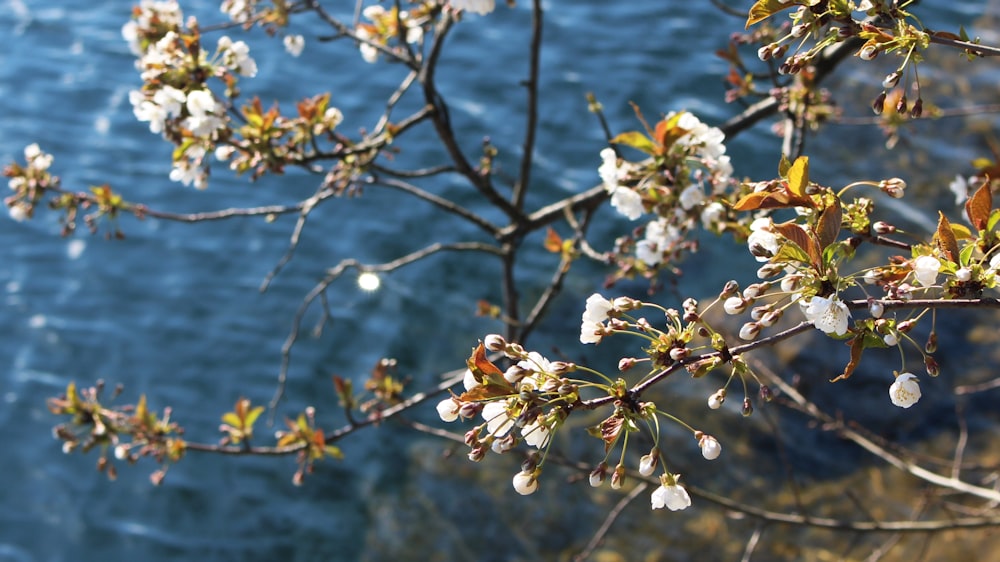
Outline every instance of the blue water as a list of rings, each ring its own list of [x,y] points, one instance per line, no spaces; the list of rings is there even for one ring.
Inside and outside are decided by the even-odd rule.
[[[95,455],[63,455],[49,431],[55,421],[45,410],[44,398],[59,394],[69,381],[123,383],[127,401],[145,392],[156,409],[169,405],[192,441],[214,442],[220,415],[241,395],[262,403],[273,395],[281,347],[301,298],[333,263],[350,256],[369,262],[391,259],[436,240],[481,239],[479,232],[459,223],[432,220],[428,210],[372,188],[360,199],[334,201],[314,213],[295,259],[262,295],[256,289],[286,249],[295,219],[243,219],[193,225],[123,219],[126,240],[110,242],[83,232],[61,239],[56,217],[44,212],[27,224],[0,219],[0,356],[7,367],[0,379],[0,475],[0,560],[27,561],[158,559],[281,560],[431,559],[539,558],[581,542],[581,529],[543,517],[541,506],[566,500],[555,480],[535,503],[517,503],[508,489],[511,467],[491,469],[441,457],[442,444],[390,429],[369,431],[344,442],[346,461],[321,463],[302,489],[292,486],[293,459],[235,459],[193,454],[171,470],[161,488],[149,485],[150,462],[121,468],[114,484],[94,470]],[[11,162],[32,141],[56,156],[53,169],[70,189],[108,182],[128,199],[174,213],[293,202],[311,194],[316,179],[297,172],[249,185],[219,169],[204,193],[168,181],[170,149],[133,117],[126,93],[140,85],[119,29],[128,16],[126,2],[6,0],[0,6],[0,162]],[[719,17],[708,2],[685,3],[684,10],[656,0],[617,3],[591,0],[548,2],[541,122],[532,206],[594,186],[602,135],[583,95],[594,91],[616,130],[636,127],[627,101],[636,101],[650,116],[684,107],[717,124],[734,112],[722,102],[724,64],[712,54],[740,22]],[[437,373],[459,367],[477,335],[497,329],[491,321],[472,317],[477,299],[497,300],[497,265],[481,258],[438,256],[383,279],[382,291],[366,295],[345,278],[330,293],[333,317],[320,339],[304,338],[294,350],[282,416],[316,405],[323,426],[342,425],[329,377],[335,373],[361,382],[380,356],[396,357],[416,386],[434,381]],[[524,98],[516,82],[524,77],[529,11],[520,5],[483,18],[470,16],[455,32],[439,73],[462,143],[472,151],[486,134],[501,148],[500,162],[512,174],[518,160]],[[366,65],[348,43],[317,43],[317,24],[293,20],[291,31],[307,35],[306,53],[297,60],[285,54],[279,42],[254,31],[251,46],[261,73],[242,87],[290,110],[295,99],[329,89],[346,116],[344,131],[369,126],[381,111],[375,101],[401,77],[399,68]],[[572,277],[537,341],[566,346],[573,343],[581,298],[597,287],[600,276]],[[740,174],[769,175],[779,142],[763,130],[747,133],[730,147]],[[520,270],[526,294],[540,291],[555,265],[550,254],[531,250]],[[726,277],[719,250],[710,246],[687,270],[695,285]],[[441,151],[430,142],[403,144],[402,162],[439,163]],[[565,506],[594,527],[608,507],[575,500]],[[460,182],[445,180],[435,191],[464,202],[473,200]],[[624,226],[609,213],[599,215],[598,233]],[[209,23],[221,14],[184,7]],[[350,12],[355,2],[329,2],[335,11]],[[358,86],[360,77],[373,83],[374,96]],[[966,22],[977,10],[948,16]],[[544,524],[555,539],[530,526]],[[479,478],[492,481],[468,490]]]

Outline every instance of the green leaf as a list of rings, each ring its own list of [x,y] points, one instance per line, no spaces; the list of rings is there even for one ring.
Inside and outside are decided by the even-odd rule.
[[[787,179],[789,190],[792,194],[802,197],[806,197],[806,188],[809,182],[808,167],[808,156],[799,156],[788,170]]]
[[[650,138],[638,131],[630,131],[619,134],[610,141],[613,144],[622,144],[636,149],[648,154],[652,155],[656,154],[657,150],[656,146]]]
[[[779,0],[759,0],[749,9],[746,25],[747,30],[751,26],[762,21],[783,10],[794,7],[797,4],[790,2],[782,2]]]

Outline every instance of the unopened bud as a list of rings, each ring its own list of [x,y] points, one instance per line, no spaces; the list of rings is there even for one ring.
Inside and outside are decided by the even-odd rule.
[[[637,360],[634,358],[628,357],[620,359],[618,366],[620,372],[624,372],[632,368],[636,364]]]
[[[873,44],[865,44],[857,54],[862,60],[872,60],[878,56],[879,50],[877,46]]]
[[[904,94],[897,100],[896,109],[895,107],[897,113],[902,114],[906,113],[908,109],[908,105],[906,95]]]
[[[758,298],[767,292],[770,287],[770,283],[765,282],[763,283],[755,283],[748,286],[742,293],[744,298],[749,301]]]
[[[615,468],[612,474],[611,479],[611,488],[617,490],[621,488],[624,483],[625,473],[625,469],[624,465],[620,464]]]
[[[739,296],[732,296],[725,300],[723,307],[726,313],[730,315],[738,315],[745,311],[747,307],[750,303],[746,300]]]
[[[783,314],[781,309],[767,312],[760,320],[760,324],[764,327],[771,327],[781,318],[782,314]]]
[[[955,276],[958,281],[963,282],[968,282],[971,278],[971,270],[966,267],[962,267],[956,271]]]
[[[873,112],[877,115],[881,115],[883,112],[887,94],[884,90],[876,97],[872,104]]]
[[[891,89],[895,87],[898,83],[901,77],[900,73],[897,71],[886,76],[882,83],[883,89]]]
[[[877,221],[872,224],[872,228],[875,233],[881,235],[894,233],[896,231],[896,227],[890,224],[883,221]]]
[[[884,313],[884,305],[879,301],[873,299],[869,299],[868,303],[869,311],[870,315],[874,318],[881,318]]]
[[[484,339],[484,346],[488,351],[497,352],[503,351],[506,347],[506,342],[504,338],[497,334],[489,334]]]
[[[649,454],[640,458],[639,468],[638,470],[641,475],[646,476],[650,476],[655,470],[658,464],[659,456],[658,450],[655,447]]]
[[[766,402],[770,402],[774,398],[773,393],[767,385],[762,385],[759,391],[759,395],[762,400]]]
[[[589,474],[589,482],[592,487],[599,487],[605,480],[608,468],[606,463],[602,462]]]
[[[727,392],[725,388],[722,388],[710,396],[708,400],[708,404],[709,408],[714,410],[720,408],[724,402],[726,397]]]
[[[918,98],[915,102],[913,106],[910,111],[910,117],[915,119],[921,117],[923,108],[923,102],[922,98]]]
[[[760,333],[762,326],[757,322],[748,322],[742,326],[739,333],[739,337],[745,341],[754,341]]]
[[[939,369],[939,365],[935,359],[928,355],[925,359],[925,365],[926,371],[929,375],[933,377],[937,377],[940,373]]]
[[[757,54],[758,58],[762,61],[767,61],[771,59],[773,55],[773,49],[772,51],[773,44],[769,44],[763,46],[758,49]]]
[[[747,417],[751,416],[754,410],[752,403],[749,397],[745,397],[743,402],[742,413],[743,417]]]
[[[680,361],[684,359],[690,355],[690,351],[685,347],[675,347],[670,349],[669,356],[675,361]]]
[[[931,331],[925,344],[925,352],[929,354],[937,352],[938,344],[938,340],[937,335],[935,331]]]
[[[780,273],[784,270],[784,267],[778,264],[770,263],[766,263],[757,270],[757,277],[760,279],[766,279],[774,276]]]
[[[720,294],[720,298],[727,298],[732,296],[736,294],[739,290],[739,284],[735,280],[731,280],[726,283],[722,291]]]

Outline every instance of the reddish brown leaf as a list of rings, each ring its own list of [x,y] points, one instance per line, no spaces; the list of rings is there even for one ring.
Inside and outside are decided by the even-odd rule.
[[[858,335],[847,342],[851,347],[851,354],[850,359],[843,373],[831,380],[831,382],[837,382],[841,380],[845,380],[850,377],[855,369],[859,364],[864,347],[864,338]]]
[[[552,227],[547,227],[546,236],[544,243],[544,248],[551,253],[560,253],[562,250],[562,239]]]
[[[490,396],[498,396],[507,395],[513,393],[513,387],[503,376],[503,372],[486,357],[485,349],[481,341],[478,346],[474,349],[472,356],[468,359],[467,364],[475,379],[485,387]]]
[[[611,449],[617,440],[624,425],[624,418],[619,414],[615,414],[601,422],[600,426],[601,434],[601,438],[605,443],[606,452]]]
[[[790,222],[774,225],[774,229],[785,238],[799,247],[808,255],[812,264],[818,269],[821,261],[821,251],[817,242],[804,228],[796,224]]]
[[[987,177],[983,183],[970,198],[966,201],[965,206],[966,211],[971,224],[979,231],[985,230],[989,216],[992,210],[992,198],[990,186],[990,179]]]
[[[835,198],[833,205],[826,207],[821,213],[818,220],[816,230],[820,248],[824,249],[835,242],[838,238],[842,222],[842,210],[839,198]]]
[[[739,200],[733,207],[735,211],[749,211],[762,209],[785,208],[802,206],[813,207],[815,203],[809,198],[792,195],[786,191],[774,191],[772,192],[757,192],[748,194]]]
[[[939,221],[936,233],[934,235],[933,240],[937,247],[949,261],[957,262],[960,253],[955,235],[950,223],[943,213],[939,212]]]

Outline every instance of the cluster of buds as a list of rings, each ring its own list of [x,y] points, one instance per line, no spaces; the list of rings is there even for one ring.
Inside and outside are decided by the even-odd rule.
[[[175,423],[170,420],[171,410],[166,408],[162,416],[158,416],[147,408],[145,396],[141,396],[137,404],[114,407],[105,406],[100,400],[105,386],[101,380],[94,387],[78,390],[74,383],[69,384],[63,396],[49,399],[47,405],[52,414],[69,416],[71,420],[55,427],[53,433],[55,438],[63,441],[63,452],[69,454],[77,450],[85,453],[97,447],[102,452],[97,462],[97,468],[111,479],[117,478],[117,470],[107,454],[108,450],[112,450],[115,459],[133,464],[141,457],[150,457],[160,464],[160,469],[151,474],[150,479],[155,486],[161,483],[169,463],[180,461],[186,450],[186,442],[180,437],[184,431]],[[121,386],[113,391],[112,400],[120,394]]]

